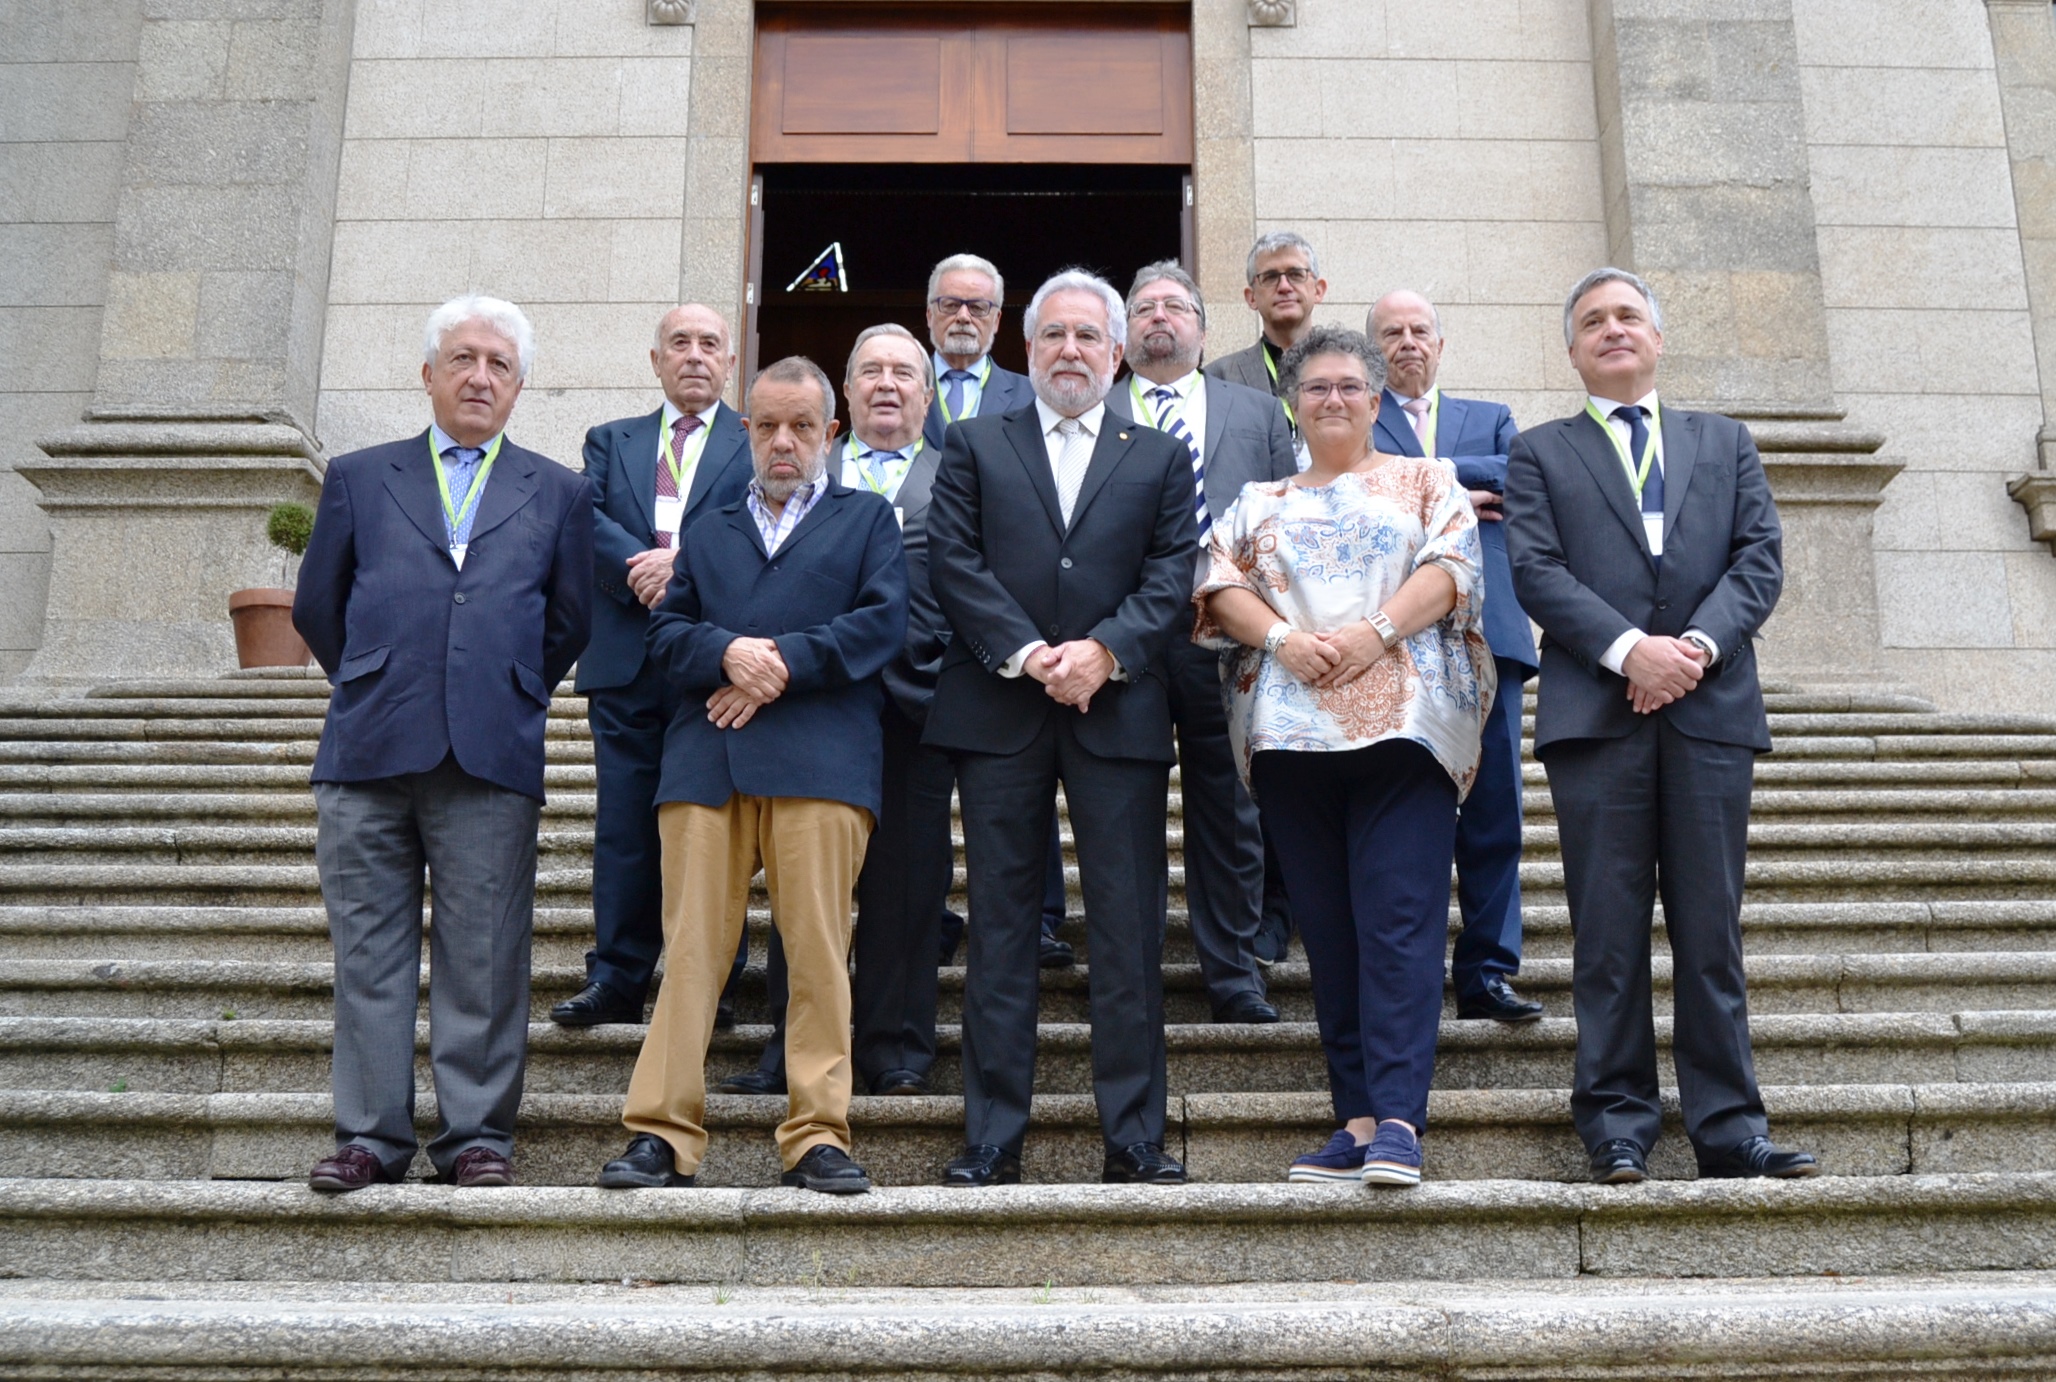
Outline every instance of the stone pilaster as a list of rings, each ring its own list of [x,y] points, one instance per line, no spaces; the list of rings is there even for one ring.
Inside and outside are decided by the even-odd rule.
[[[2037,470],[2012,478],[2008,490],[2028,513],[2032,538],[2056,546],[2056,429],[2049,424],[2056,418],[2056,118],[2056,25],[2044,0],[1986,0],[2034,341],[2044,420],[2037,437]]]
[[[700,302],[720,312],[730,322],[740,361],[747,321],[745,254],[750,217],[747,203],[752,175],[749,142],[753,50],[755,27],[751,0],[698,0],[695,5],[679,302]],[[743,380],[740,366],[731,382],[730,401],[739,406]]]
[[[1873,513],[1900,464],[1876,458],[1883,436],[1842,426],[1831,383],[1825,308],[1811,195],[1797,44],[1789,0],[1589,0],[1609,258],[1649,280],[1664,308],[1666,351],[1661,383],[1667,398],[1744,418],[1755,434],[1784,524],[1786,583],[1777,613],[1765,630],[1762,663],[1773,677],[1819,682],[1872,677],[1882,663],[1871,538]]]
[[[1256,235],[1250,26],[1263,21],[1247,0],[1194,0],[1192,16],[1194,71],[1195,159],[1193,172],[1196,257],[1195,271],[1213,328],[1212,354],[1241,349],[1248,309],[1242,298],[1246,254]]]
[[[313,433],[354,0],[152,0],[145,6],[94,396],[81,425],[38,442],[48,459],[19,467],[38,489],[53,532],[52,578],[44,641],[25,678],[64,681],[130,675],[217,671],[234,664],[226,595],[239,587],[278,583],[277,557],[265,543],[263,510],[279,500],[311,498],[324,465]]]

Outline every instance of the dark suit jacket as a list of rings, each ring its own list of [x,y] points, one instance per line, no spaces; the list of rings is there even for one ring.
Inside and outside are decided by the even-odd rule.
[[[1650,556],[1637,503],[1618,454],[1598,423],[1584,412],[1525,431],[1512,442],[1508,462],[1505,528],[1516,591],[1543,631],[1541,687],[1535,741],[1539,755],[1555,740],[1622,737],[1640,720],[1626,698],[1626,680],[1600,666],[1600,655],[1629,628],[1674,637],[1696,627],[1714,640],[1722,655],[1694,690],[1656,713],[1690,736],[1768,751],[1770,743],[1752,641],[1775,606],[1782,584],[1781,526],[1753,440],[1743,424],[1720,415],[1665,408],[1662,419],[1665,460],[1664,551],[1660,569]]]
[[[293,620],[335,687],[311,777],[316,782],[356,782],[431,770],[452,752],[465,772],[509,790],[543,799],[544,727],[552,692],[588,642],[592,595],[592,505],[586,477],[505,441],[480,498],[463,570],[453,564],[426,430],[413,438],[344,455],[330,462],[295,597]]]
[[[649,614],[626,582],[629,557],[655,546],[655,490],[662,407],[654,413],[602,424],[589,430],[584,445],[585,473],[593,484],[595,600],[591,643],[579,663],[576,689],[581,692],[624,686],[634,679],[643,665]],[[738,414],[724,402],[719,407],[692,478],[681,528],[743,496],[753,472],[746,431]]]
[[[1506,405],[1454,397],[1445,392],[1440,397],[1436,439],[1439,456],[1455,460],[1458,481],[1467,488],[1505,494],[1507,450],[1519,432]],[[1478,526],[1484,554],[1485,587],[1484,630],[1494,658],[1519,664],[1531,677],[1539,666],[1529,619],[1514,593],[1503,522],[1481,521]],[[1374,428],[1374,445],[1383,452],[1412,456],[1422,456],[1422,448],[1395,395],[1389,388],[1382,391],[1380,409]]]
[[[1282,407],[1273,395],[1210,376],[1204,378],[1206,426],[1201,441],[1206,505],[1213,520],[1219,522],[1247,483],[1291,478],[1298,473],[1290,429]],[[1128,378],[1122,379],[1108,396],[1108,409],[1123,418],[1132,419],[1134,400]]]
[[[905,562],[892,506],[875,494],[843,487],[831,477],[828,489],[770,557],[745,500],[729,503],[690,527],[672,581],[650,620],[649,651],[678,702],[665,738],[657,802],[687,801],[718,808],[735,793],[844,801],[878,815],[881,792],[883,691],[879,673],[903,648],[907,602]],[[790,674],[786,690],[739,729],[718,729],[707,717],[705,700],[727,681],[721,662],[728,644],[740,637],[774,638]]]
[[[1275,395],[1273,383],[1265,360],[1262,338],[1245,349],[1209,362],[1204,367],[1203,372],[1216,378]]]
[[[981,395],[977,416],[999,416],[1033,404],[1034,396],[1032,385],[1027,376],[1002,368],[995,363]],[[931,403],[924,425],[924,438],[927,449],[940,453],[943,446],[946,426],[941,406],[944,389],[942,381],[938,378],[935,398]]]
[[[907,634],[903,651],[884,670],[884,684],[895,706],[917,726],[925,726],[942,658],[951,634],[934,599],[928,572],[928,515],[942,448],[923,444],[892,500],[899,516],[907,567],[909,610]]]
[[[984,415],[950,427],[927,520],[929,573],[938,607],[955,633],[941,665],[924,741],[943,748],[1007,755],[1026,747],[1051,713],[1073,716],[1079,742],[1100,757],[1174,761],[1164,657],[1172,637],[1188,626],[1197,540],[1191,467],[1188,449],[1167,434],[1106,416],[1066,531],[1036,407],[1030,406],[1002,416]],[[1106,683],[1086,714],[1058,705],[1032,677],[1001,678],[997,669],[1022,647],[1039,639],[1054,644],[1089,637],[1104,644],[1130,678]]]

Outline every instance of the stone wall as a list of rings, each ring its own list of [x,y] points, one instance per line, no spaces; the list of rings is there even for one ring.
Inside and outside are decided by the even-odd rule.
[[[94,389],[141,22],[141,0],[52,3],[48,0],[0,0],[0,680],[19,672],[41,642],[49,567],[49,528],[33,487],[14,473],[17,462],[39,457],[33,439],[78,420]]]

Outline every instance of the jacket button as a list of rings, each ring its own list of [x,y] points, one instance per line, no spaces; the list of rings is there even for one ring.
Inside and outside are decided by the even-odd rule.
[[[1060,566],[1067,570],[1072,568],[1074,563],[1072,559],[1068,557],[1063,557],[1060,561]]]
[[[467,596],[463,593],[457,593],[454,598],[456,604],[460,605],[466,603]]]
[[[1667,610],[1669,603],[1667,600],[1659,600],[1656,606],[1658,610]]]
[[[1048,637],[1054,639],[1058,637],[1059,633],[1059,625],[1053,624],[1048,627]]]

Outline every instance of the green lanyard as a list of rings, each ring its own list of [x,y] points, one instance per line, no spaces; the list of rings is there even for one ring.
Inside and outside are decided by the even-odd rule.
[[[484,456],[460,507],[454,503],[443,463],[431,432],[429,443],[431,456],[438,482],[439,493],[451,544],[456,545],[456,535],[463,520],[474,512],[480,500],[487,478],[499,451],[504,435],[496,436],[485,450]]]
[[[1264,359],[1274,393],[1276,393],[1279,377],[1278,368],[1270,353],[1260,340],[1258,348]],[[1280,401],[1288,420],[1288,424],[1296,431],[1297,427],[1295,415],[1290,404],[1280,397]]]
[[[674,459],[669,439],[676,433],[668,433],[660,438],[660,461],[671,474],[679,499],[685,499],[688,487],[686,477],[693,471],[705,448],[711,428],[703,424],[697,431],[697,435],[689,444],[692,460]]]
[[[977,380],[980,392],[979,401],[982,408],[982,395],[989,381],[993,366],[989,354],[985,359],[984,366]],[[937,389],[937,405],[944,417],[946,425],[953,423],[956,419],[951,413],[946,400],[946,390]]]
[[[1145,396],[1139,385],[1139,376],[1131,372],[1131,391],[1134,401],[1137,418],[1157,430],[1168,431],[1168,423],[1182,416],[1189,402],[1189,396],[1179,394],[1177,404],[1161,422],[1157,420],[1154,412],[1145,401]]]
[[[1626,470],[1638,504],[1657,453],[1657,442],[1661,426],[1660,403],[1652,405],[1648,440],[1638,469],[1629,451],[1629,444],[1615,434],[1605,418],[1588,398],[1584,409],[1600,426],[1602,431],[1613,445]]]
[[[866,467],[858,463],[858,472],[868,489],[884,497],[893,497],[871,475]],[[858,462],[857,448],[859,444],[853,432],[846,440],[845,457],[847,462]],[[910,467],[920,454],[925,444],[925,438],[916,438],[907,457],[907,465]],[[876,450],[867,446],[867,450]]]

